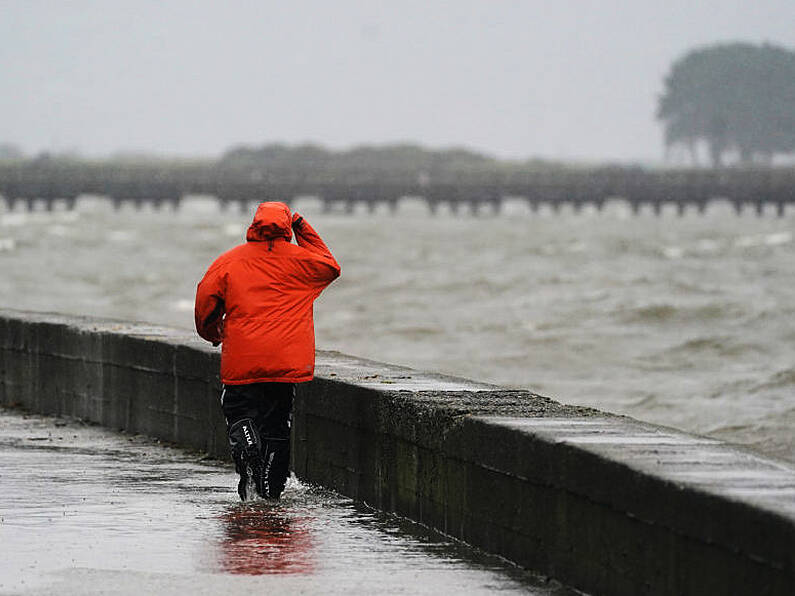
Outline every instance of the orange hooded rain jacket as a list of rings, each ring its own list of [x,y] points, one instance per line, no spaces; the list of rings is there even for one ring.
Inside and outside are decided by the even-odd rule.
[[[313,379],[315,353],[313,315],[313,303],[325,287],[340,275],[340,266],[315,230],[297,214],[291,215],[287,204],[276,202],[260,203],[246,236],[247,242],[228,251],[215,260],[198,285],[195,306],[195,325],[200,336],[215,344],[222,343],[221,381],[229,385],[263,382],[304,382]],[[294,231],[298,245],[290,243]]]

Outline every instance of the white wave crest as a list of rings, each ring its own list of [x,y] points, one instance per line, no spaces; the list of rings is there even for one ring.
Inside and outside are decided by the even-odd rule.
[[[180,299],[170,304],[171,309],[175,311],[182,312],[188,312],[194,310],[194,301],[189,299]]]
[[[223,226],[223,235],[233,237],[242,236],[244,233],[244,228],[242,225],[235,223],[230,223]]]
[[[676,246],[666,246],[668,247],[663,247],[662,252],[663,256],[668,259],[681,259],[684,255],[684,249],[680,247]]]
[[[791,232],[780,232],[771,234],[765,236],[764,243],[769,246],[773,246],[787,244],[792,242],[793,236]]]

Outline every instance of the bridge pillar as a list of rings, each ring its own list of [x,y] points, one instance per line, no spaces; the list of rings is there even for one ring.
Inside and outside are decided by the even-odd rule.
[[[686,209],[686,203],[683,201],[677,201],[677,215],[680,217],[684,216]]]
[[[757,216],[761,217],[764,213],[764,209],[765,203],[761,200],[757,200],[755,203],[755,209]]]
[[[660,216],[662,211],[663,203],[663,202],[659,200],[655,200],[653,204],[653,211],[655,215],[656,216]]]
[[[786,204],[782,201],[778,201],[776,204],[776,209],[777,217],[783,217],[785,214],[785,208]]]

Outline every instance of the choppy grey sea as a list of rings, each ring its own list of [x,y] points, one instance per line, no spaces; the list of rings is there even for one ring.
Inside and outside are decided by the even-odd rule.
[[[531,214],[517,202],[496,216],[429,216],[422,203],[405,200],[397,213],[322,214],[318,202],[307,198],[294,204],[320,232],[342,265],[343,274],[318,300],[315,308],[317,347],[535,391],[565,402],[587,405],[739,443],[795,462],[795,214],[791,209],[785,217],[736,215],[728,204],[714,204],[703,217],[693,213],[632,216],[623,202],[609,203],[605,212]],[[0,212],[0,306],[116,317],[191,328],[194,290],[210,261],[242,240],[252,212],[221,211],[213,199],[197,197],[186,200],[179,212],[123,209],[116,213],[104,199],[83,197],[74,212]]]

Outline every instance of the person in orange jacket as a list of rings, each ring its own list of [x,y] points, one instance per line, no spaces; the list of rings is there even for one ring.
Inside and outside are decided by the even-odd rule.
[[[264,202],[259,205],[246,235],[247,242],[224,253],[213,262],[198,285],[194,312],[196,329],[200,336],[214,345],[222,344],[221,367],[221,405],[226,419],[231,450],[240,478],[238,491],[242,500],[252,499],[254,491],[262,497],[278,498],[284,489],[289,470],[290,427],[295,384],[313,379],[315,352],[313,314],[313,302],[328,285],[340,275],[340,266],[315,230],[297,213],[292,214],[286,203]],[[297,244],[290,242],[294,231]]]

